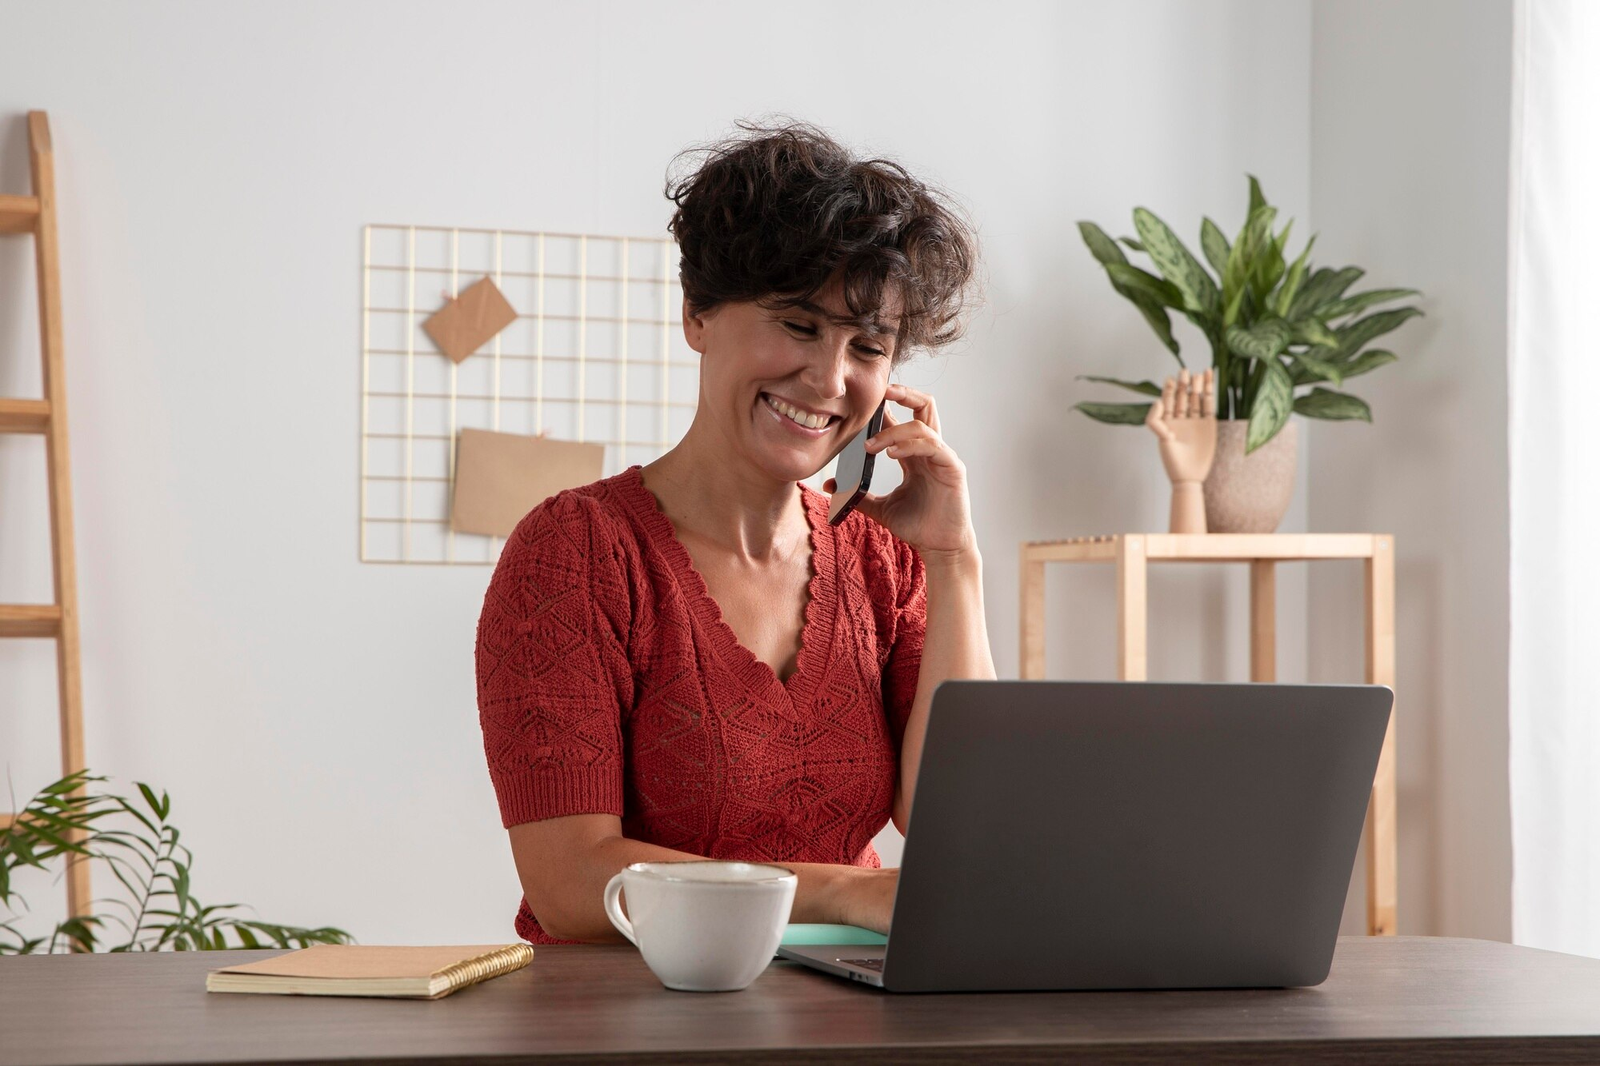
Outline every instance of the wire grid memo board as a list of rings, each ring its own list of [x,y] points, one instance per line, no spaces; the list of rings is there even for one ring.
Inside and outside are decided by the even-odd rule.
[[[449,527],[457,433],[472,428],[605,444],[604,477],[655,459],[682,437],[694,415],[698,394],[698,357],[682,338],[676,244],[668,239],[421,226],[369,225],[364,228],[361,380],[360,557],[363,562],[493,565],[499,556],[501,538],[454,532]],[[458,365],[439,350],[421,324],[452,296],[488,274],[518,314],[512,324]]]

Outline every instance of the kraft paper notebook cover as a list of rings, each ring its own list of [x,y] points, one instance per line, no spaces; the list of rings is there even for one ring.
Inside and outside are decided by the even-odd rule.
[[[518,970],[530,963],[535,953],[528,944],[449,946],[420,946],[316,945],[258,962],[212,970],[206,977],[207,992],[396,997],[436,999],[472,984]]]
[[[588,484],[601,478],[605,449],[601,444],[574,442],[464,428],[459,432],[450,525],[453,531],[507,537],[530,510],[558,491]]]

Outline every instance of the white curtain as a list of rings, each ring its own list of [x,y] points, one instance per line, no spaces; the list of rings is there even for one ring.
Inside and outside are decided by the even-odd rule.
[[[1511,539],[1510,778],[1513,854],[1513,938],[1520,944],[1600,957],[1600,4],[1592,0],[1517,0],[1515,10],[1509,265],[1509,431]]]

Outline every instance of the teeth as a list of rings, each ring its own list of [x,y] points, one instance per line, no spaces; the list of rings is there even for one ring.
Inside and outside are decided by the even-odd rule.
[[[765,398],[769,406],[778,411],[797,423],[812,429],[819,429],[824,427],[831,421],[828,416],[808,414],[768,394]]]

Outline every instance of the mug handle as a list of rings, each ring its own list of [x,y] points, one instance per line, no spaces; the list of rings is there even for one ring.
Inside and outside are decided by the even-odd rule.
[[[623,873],[619,872],[608,881],[603,894],[604,908],[609,919],[615,928],[637,947],[638,943],[635,936],[633,925],[623,913],[620,906],[620,896],[623,886]]]

